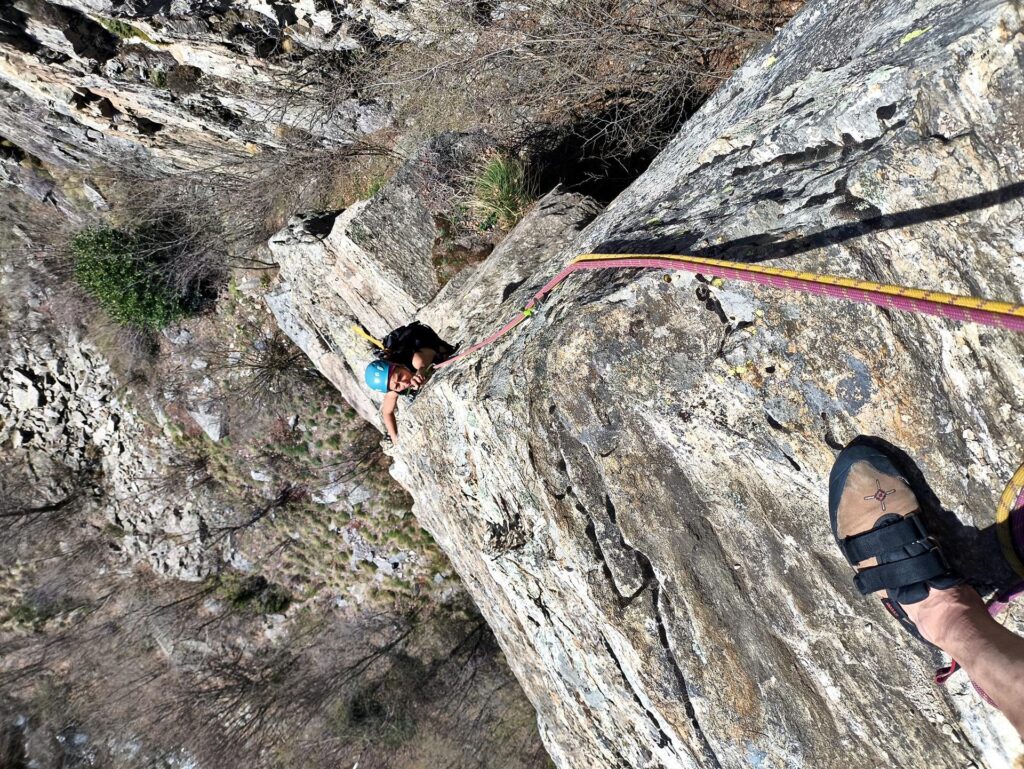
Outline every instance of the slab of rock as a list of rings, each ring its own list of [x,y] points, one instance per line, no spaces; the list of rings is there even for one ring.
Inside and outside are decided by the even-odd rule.
[[[377,337],[382,337],[395,327],[409,320],[436,292],[439,287],[430,262],[430,251],[433,241],[433,226],[429,219],[414,220],[394,248],[375,248],[370,242],[369,229],[360,220],[360,216],[370,205],[371,201],[361,201],[337,216],[325,215],[312,218],[297,217],[270,241],[270,248],[281,269],[281,276],[296,290],[307,296],[318,296],[340,308],[332,313],[364,318],[367,330]]]
[[[875,601],[860,599],[828,529],[827,476],[838,448],[858,435],[877,435],[905,449],[932,485],[946,512],[931,504],[928,513],[961,568],[983,585],[1012,579],[992,544],[993,509],[1003,485],[1024,456],[1024,339],[1007,332],[729,282],[722,287],[694,277],[619,271],[572,277],[518,332],[438,376],[403,414],[393,473],[416,499],[416,514],[443,547],[487,617],[538,713],[547,746],[559,767],[1008,766],[1020,758],[1021,744],[1003,717],[980,701],[962,676],[940,689],[930,679],[939,658],[907,637]],[[541,257],[510,298],[506,277],[485,267],[438,311],[461,338],[476,339],[508,319],[510,308],[576,253],[592,251],[675,252],[754,260],[775,259],[785,267],[1024,301],[1020,185],[1024,164],[1020,9],[1013,2],[855,2],[813,1],[711,99],[642,177],[557,258]]]
[[[152,164],[159,168],[192,170],[282,149],[291,135],[309,136],[330,146],[350,143],[355,137],[387,127],[393,117],[388,107],[365,99],[334,100],[332,83],[310,81],[321,68],[307,61],[296,66],[267,54],[279,43],[303,40],[303,35],[287,36],[282,19],[306,17],[303,1],[276,3],[281,19],[265,5],[266,14],[228,3],[219,15],[194,0],[171,3],[112,3],[107,0],[18,0],[6,3],[0,39],[0,135],[50,164],[86,171],[96,165]],[[340,3],[330,13],[318,15],[320,31],[318,48],[347,48],[343,24],[353,14]],[[303,58],[301,49],[292,45],[295,60]]]
[[[188,411],[189,415],[212,442],[219,442],[225,433],[224,417],[218,405],[214,403],[199,403],[195,408]]]
[[[16,409],[20,411],[27,411],[39,407],[41,403],[41,394],[32,384],[18,384],[12,387],[11,394],[11,402]]]
[[[343,397],[362,418],[383,430],[383,425],[379,412],[380,399],[371,394],[363,383],[362,372],[373,357],[368,345],[353,333],[352,325],[357,322],[353,314],[345,314],[345,308],[339,304],[333,305],[336,311],[327,317],[328,326],[324,329],[314,325],[321,316],[315,311],[316,305],[303,305],[306,314],[301,314],[295,304],[294,287],[288,283],[282,283],[264,297],[281,330],[307,355],[318,370],[330,381]],[[308,295],[304,295],[303,301],[307,301]]]
[[[492,147],[491,140],[481,135],[448,133],[435,138],[398,169],[375,195],[341,212],[296,217],[269,241],[270,249],[279,266],[282,283],[265,299],[282,329],[294,340],[364,419],[382,428],[378,412],[381,395],[367,391],[363,379],[364,368],[373,358],[374,349],[352,330],[356,324],[378,339],[412,320],[420,309],[438,293],[440,285],[432,256],[438,233],[435,217],[450,213],[457,202],[467,169]],[[557,250],[557,244],[548,243],[548,251]]]

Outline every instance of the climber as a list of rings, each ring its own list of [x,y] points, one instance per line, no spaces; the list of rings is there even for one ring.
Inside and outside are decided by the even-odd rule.
[[[890,614],[913,636],[944,651],[963,666],[971,678],[1006,715],[1015,728],[1024,736],[1024,640],[991,618],[979,593],[952,569],[918,513],[918,500],[891,457],[882,449],[855,443],[842,450],[830,474],[829,504],[832,529],[838,546],[851,565],[859,569],[853,581],[862,595],[877,594]]]
[[[390,440],[397,443],[398,433],[395,412],[399,395],[405,394],[412,398],[426,382],[430,375],[433,364],[445,360],[455,352],[456,348],[444,341],[427,325],[416,321],[393,331],[383,339],[383,347],[377,359],[368,364],[365,373],[366,384],[374,391],[385,393],[382,408],[382,417]]]

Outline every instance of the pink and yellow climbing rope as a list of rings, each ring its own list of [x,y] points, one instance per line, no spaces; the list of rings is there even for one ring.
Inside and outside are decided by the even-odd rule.
[[[912,313],[940,316],[960,323],[971,322],[1024,333],[1024,305],[830,275],[789,270],[759,265],[680,255],[622,254],[585,254],[575,258],[536,292],[521,311],[484,339],[434,367],[440,370],[492,344],[529,318],[546,295],[575,272],[614,269],[659,269],[683,271],[724,279],[737,280],[861,303]],[[1004,555],[1015,571],[1024,577],[1024,465],[1021,465],[1004,491],[997,512],[997,526]]]
[[[436,367],[443,368],[493,343],[527,319],[541,300],[568,277],[576,272],[611,269],[665,269],[698,273],[714,277],[756,283],[773,287],[869,304],[907,312],[940,316],[958,322],[970,322],[1024,332],[1024,305],[843,277],[782,269],[758,265],[678,255],[619,254],[585,254],[577,257],[550,280],[528,301],[522,311],[487,337]]]

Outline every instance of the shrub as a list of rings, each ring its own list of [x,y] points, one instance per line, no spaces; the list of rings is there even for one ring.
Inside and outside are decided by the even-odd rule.
[[[84,230],[74,237],[70,246],[74,259],[74,274],[77,281],[118,324],[154,330],[160,329],[181,318],[187,310],[184,298],[171,288],[161,276],[155,265],[137,256],[135,237],[120,230],[103,227]]]
[[[377,744],[391,750],[399,748],[416,733],[416,724],[408,702],[408,689],[415,681],[401,681],[398,686],[393,681],[386,680],[356,692],[348,702],[340,704],[331,716],[330,725],[335,735],[349,742]]]
[[[213,358],[224,361],[220,368],[231,375],[224,383],[225,395],[231,396],[231,402],[248,413],[269,408],[278,403],[282,393],[294,392],[299,384],[319,382],[319,374],[312,368],[306,355],[278,330],[266,330],[244,320],[237,328],[244,340],[241,344],[235,344],[236,340],[230,340],[226,343],[215,343],[209,346],[209,353]]]
[[[291,604],[291,597],[285,588],[280,585],[270,582],[264,577],[259,575],[245,576],[230,572],[220,575],[217,593],[237,611],[248,614],[277,614],[283,612]]]
[[[518,222],[533,199],[531,185],[524,165],[520,160],[497,152],[484,161],[473,184],[473,200],[471,206],[478,215],[482,229],[498,226],[504,229],[510,229]]]
[[[35,629],[40,622],[41,617],[37,608],[31,602],[23,601],[17,604],[10,609],[8,619],[16,625],[28,628]]]
[[[342,68],[361,97],[393,101],[399,114],[396,122],[424,137],[484,125],[499,142],[530,145],[550,132],[560,139],[574,138],[570,152],[591,159],[622,161],[657,150],[676,132],[684,119],[750,51],[773,36],[773,29],[787,19],[800,2],[709,0],[627,0],[611,3],[600,0],[535,0],[507,5],[463,4],[465,11],[423,16],[426,27],[446,44],[426,47],[412,41],[386,43],[355,57]]]

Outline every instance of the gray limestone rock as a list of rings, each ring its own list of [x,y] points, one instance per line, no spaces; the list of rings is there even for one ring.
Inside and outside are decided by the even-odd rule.
[[[316,367],[338,390],[345,399],[362,418],[383,430],[378,410],[379,404],[363,385],[362,372],[373,356],[367,345],[353,333],[351,327],[356,321],[347,308],[339,304],[332,305],[334,311],[330,315],[330,333],[316,324],[321,320],[315,304],[306,304],[309,297],[288,283],[283,283],[264,296],[267,305],[280,327],[310,359]],[[299,293],[303,314],[296,305],[295,293]]]
[[[288,136],[298,133],[330,145],[348,144],[357,136],[385,128],[392,118],[389,107],[358,99],[336,100],[327,84],[314,94],[308,76],[321,68],[307,64],[297,66],[269,54],[286,39],[302,42],[303,35],[286,35],[284,20],[305,18],[313,8],[306,2],[268,4],[243,1],[223,4],[224,16],[212,15],[205,3],[189,0],[173,3],[113,3],[101,0],[17,0],[4,16],[0,36],[0,135],[50,164],[87,171],[97,164],[116,167],[150,161],[162,169],[195,169],[283,148]],[[342,27],[350,17],[343,6],[333,5],[334,12],[319,16],[318,49],[347,48],[351,39]]]
[[[225,433],[225,428],[223,415],[217,405],[212,403],[201,403],[195,408],[188,411],[189,416],[193,419],[211,441],[219,442]]]
[[[953,557],[972,579],[991,585],[1012,577],[973,528],[988,530],[999,491],[1024,456],[1024,340],[1007,332],[741,284],[717,285],[690,275],[618,271],[573,276],[515,333],[437,376],[404,414],[392,472],[416,499],[416,514],[444,549],[491,625],[538,714],[546,744],[559,767],[1008,766],[1021,755],[1020,741],[1000,715],[979,700],[962,676],[940,689],[930,679],[938,658],[903,633],[877,602],[858,597],[826,522],[827,475],[838,448],[857,435],[881,435],[916,459],[944,507],[926,504]],[[1015,3],[984,0],[855,3],[816,0],[726,82],[643,176],[571,243],[494,254],[487,263],[420,312],[451,336],[470,342],[499,326],[570,257],[589,250],[692,253],[1024,301],[1020,179],[1024,168],[1020,8]],[[331,323],[331,286],[324,293],[294,295],[296,313]],[[527,221],[509,239],[529,236]]]
[[[407,161],[375,195],[341,212],[294,218],[287,227],[272,238],[269,247],[280,267],[283,283],[265,298],[280,325],[364,419],[380,427],[379,394],[368,392],[363,381],[364,368],[373,358],[373,348],[352,330],[356,324],[378,339],[412,320],[420,309],[438,293],[440,286],[432,256],[438,232],[434,217],[450,213],[459,199],[466,170],[493,145],[485,136],[452,133],[436,137]],[[547,249],[558,248],[550,241]]]

